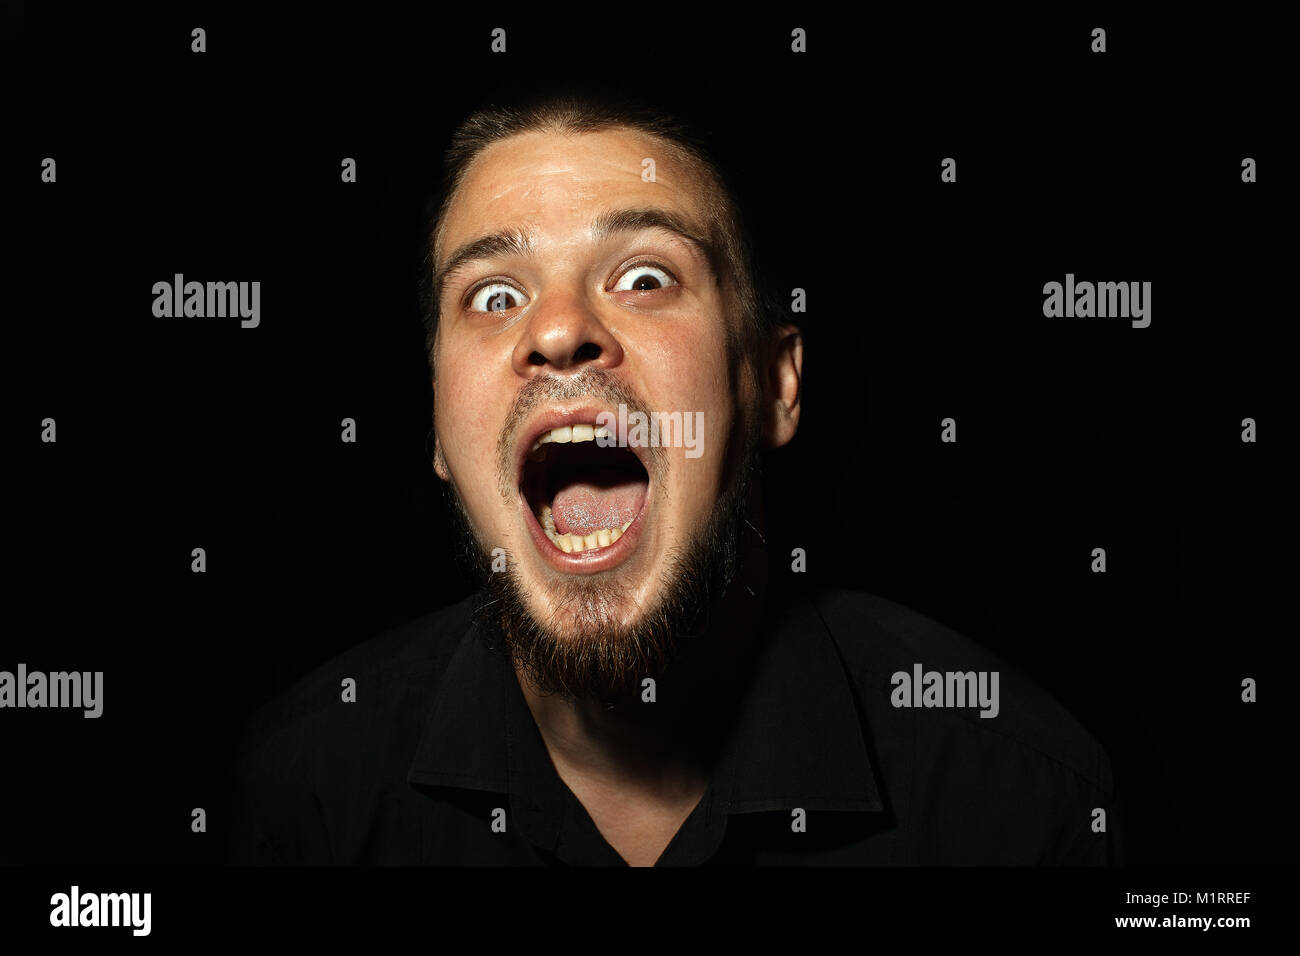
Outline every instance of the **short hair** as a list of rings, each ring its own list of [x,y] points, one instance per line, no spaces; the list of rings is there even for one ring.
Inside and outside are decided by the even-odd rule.
[[[744,225],[736,197],[699,133],[668,113],[638,100],[609,98],[596,93],[567,91],[536,94],[513,105],[492,105],[475,111],[457,128],[444,155],[442,188],[430,204],[423,235],[420,294],[426,353],[432,371],[438,326],[441,289],[436,287],[435,280],[443,222],[473,160],[490,145],[514,135],[533,131],[579,134],[622,128],[647,134],[666,143],[679,159],[696,167],[706,178],[708,228],[717,254],[711,265],[721,287],[735,286],[738,321],[727,321],[727,340],[751,356],[777,325],[775,302],[756,282],[751,238]]]

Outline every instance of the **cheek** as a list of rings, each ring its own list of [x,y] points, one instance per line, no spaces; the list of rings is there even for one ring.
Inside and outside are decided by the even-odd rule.
[[[647,366],[657,388],[656,393],[671,397],[679,403],[672,408],[684,410],[692,402],[691,409],[705,411],[731,402],[730,390],[732,386],[728,378],[727,344],[720,330],[710,330],[707,335],[700,332],[701,319],[693,316],[676,327],[667,328],[660,334],[636,343],[635,351],[648,359]]]
[[[482,500],[485,491],[497,489],[496,449],[503,409],[494,409],[485,397],[497,394],[498,389],[493,389],[488,372],[483,364],[451,360],[440,363],[439,374],[435,388],[435,422],[445,461],[465,501]]]
[[[703,342],[696,336],[679,342],[663,341],[656,350],[655,377],[647,396],[655,411],[681,412],[684,422],[689,417],[694,448],[675,448],[667,450],[677,473],[674,482],[684,496],[683,504],[688,508],[710,508],[724,476],[726,443],[731,433],[738,410],[737,384],[730,380],[725,344],[722,340]]]

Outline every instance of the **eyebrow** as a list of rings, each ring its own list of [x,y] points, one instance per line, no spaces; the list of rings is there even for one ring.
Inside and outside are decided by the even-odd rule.
[[[611,210],[601,214],[592,222],[591,231],[596,241],[602,241],[618,233],[657,228],[674,234],[693,246],[711,260],[712,242],[678,214],[659,208],[635,208]]]
[[[535,247],[532,233],[519,229],[507,229],[472,240],[459,246],[448,258],[446,262],[436,273],[434,283],[435,292],[440,298],[446,279],[471,262],[514,255],[522,257],[532,255]]]
[[[716,277],[717,250],[715,244],[681,216],[660,208],[614,209],[600,214],[591,224],[590,231],[595,242],[601,242],[617,234],[656,228],[672,233],[692,247],[705,258]],[[536,253],[536,246],[533,231],[513,228],[476,238],[459,246],[436,273],[434,287],[439,298],[448,278],[471,262],[508,256],[530,257]]]

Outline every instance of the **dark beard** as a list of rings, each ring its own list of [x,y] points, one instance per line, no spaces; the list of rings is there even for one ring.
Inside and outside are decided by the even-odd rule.
[[[580,578],[566,583],[554,602],[576,617],[576,623],[559,631],[536,619],[529,611],[515,568],[493,573],[487,550],[477,541],[464,508],[450,483],[445,485],[461,546],[461,559],[470,566],[484,587],[484,601],[474,612],[476,627],[490,648],[508,658],[538,692],[617,706],[636,698],[646,677],[658,679],[699,649],[695,637],[709,630],[709,616],[737,577],[751,485],[757,474],[757,423],[752,418],[744,434],[730,450],[731,481],[714,508],[703,531],[675,553],[662,579],[655,604],[630,626],[610,624],[610,619],[625,597],[617,584]]]

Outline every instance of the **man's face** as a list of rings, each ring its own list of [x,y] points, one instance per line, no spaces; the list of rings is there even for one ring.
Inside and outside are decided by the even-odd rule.
[[[682,561],[702,539],[736,475],[737,442],[754,423],[742,420],[755,401],[754,384],[740,369],[729,346],[727,303],[704,250],[664,224],[680,225],[688,235],[708,238],[706,181],[697,169],[653,138],[626,129],[584,134],[526,133],[490,145],[472,163],[445,217],[436,266],[440,271],[470,242],[508,234],[528,241],[485,243],[477,257],[463,260],[442,282],[434,383],[438,475],[451,483],[483,553],[504,549],[514,590],[528,615],[560,644],[593,646],[628,631],[653,614],[682,571]],[[603,447],[591,437],[603,411],[617,416],[622,403],[633,426],[636,412],[672,414],[693,432],[679,432],[677,446],[629,447]],[[622,444],[637,438],[614,422],[608,432]],[[642,177],[646,158],[655,160],[653,182]]]

